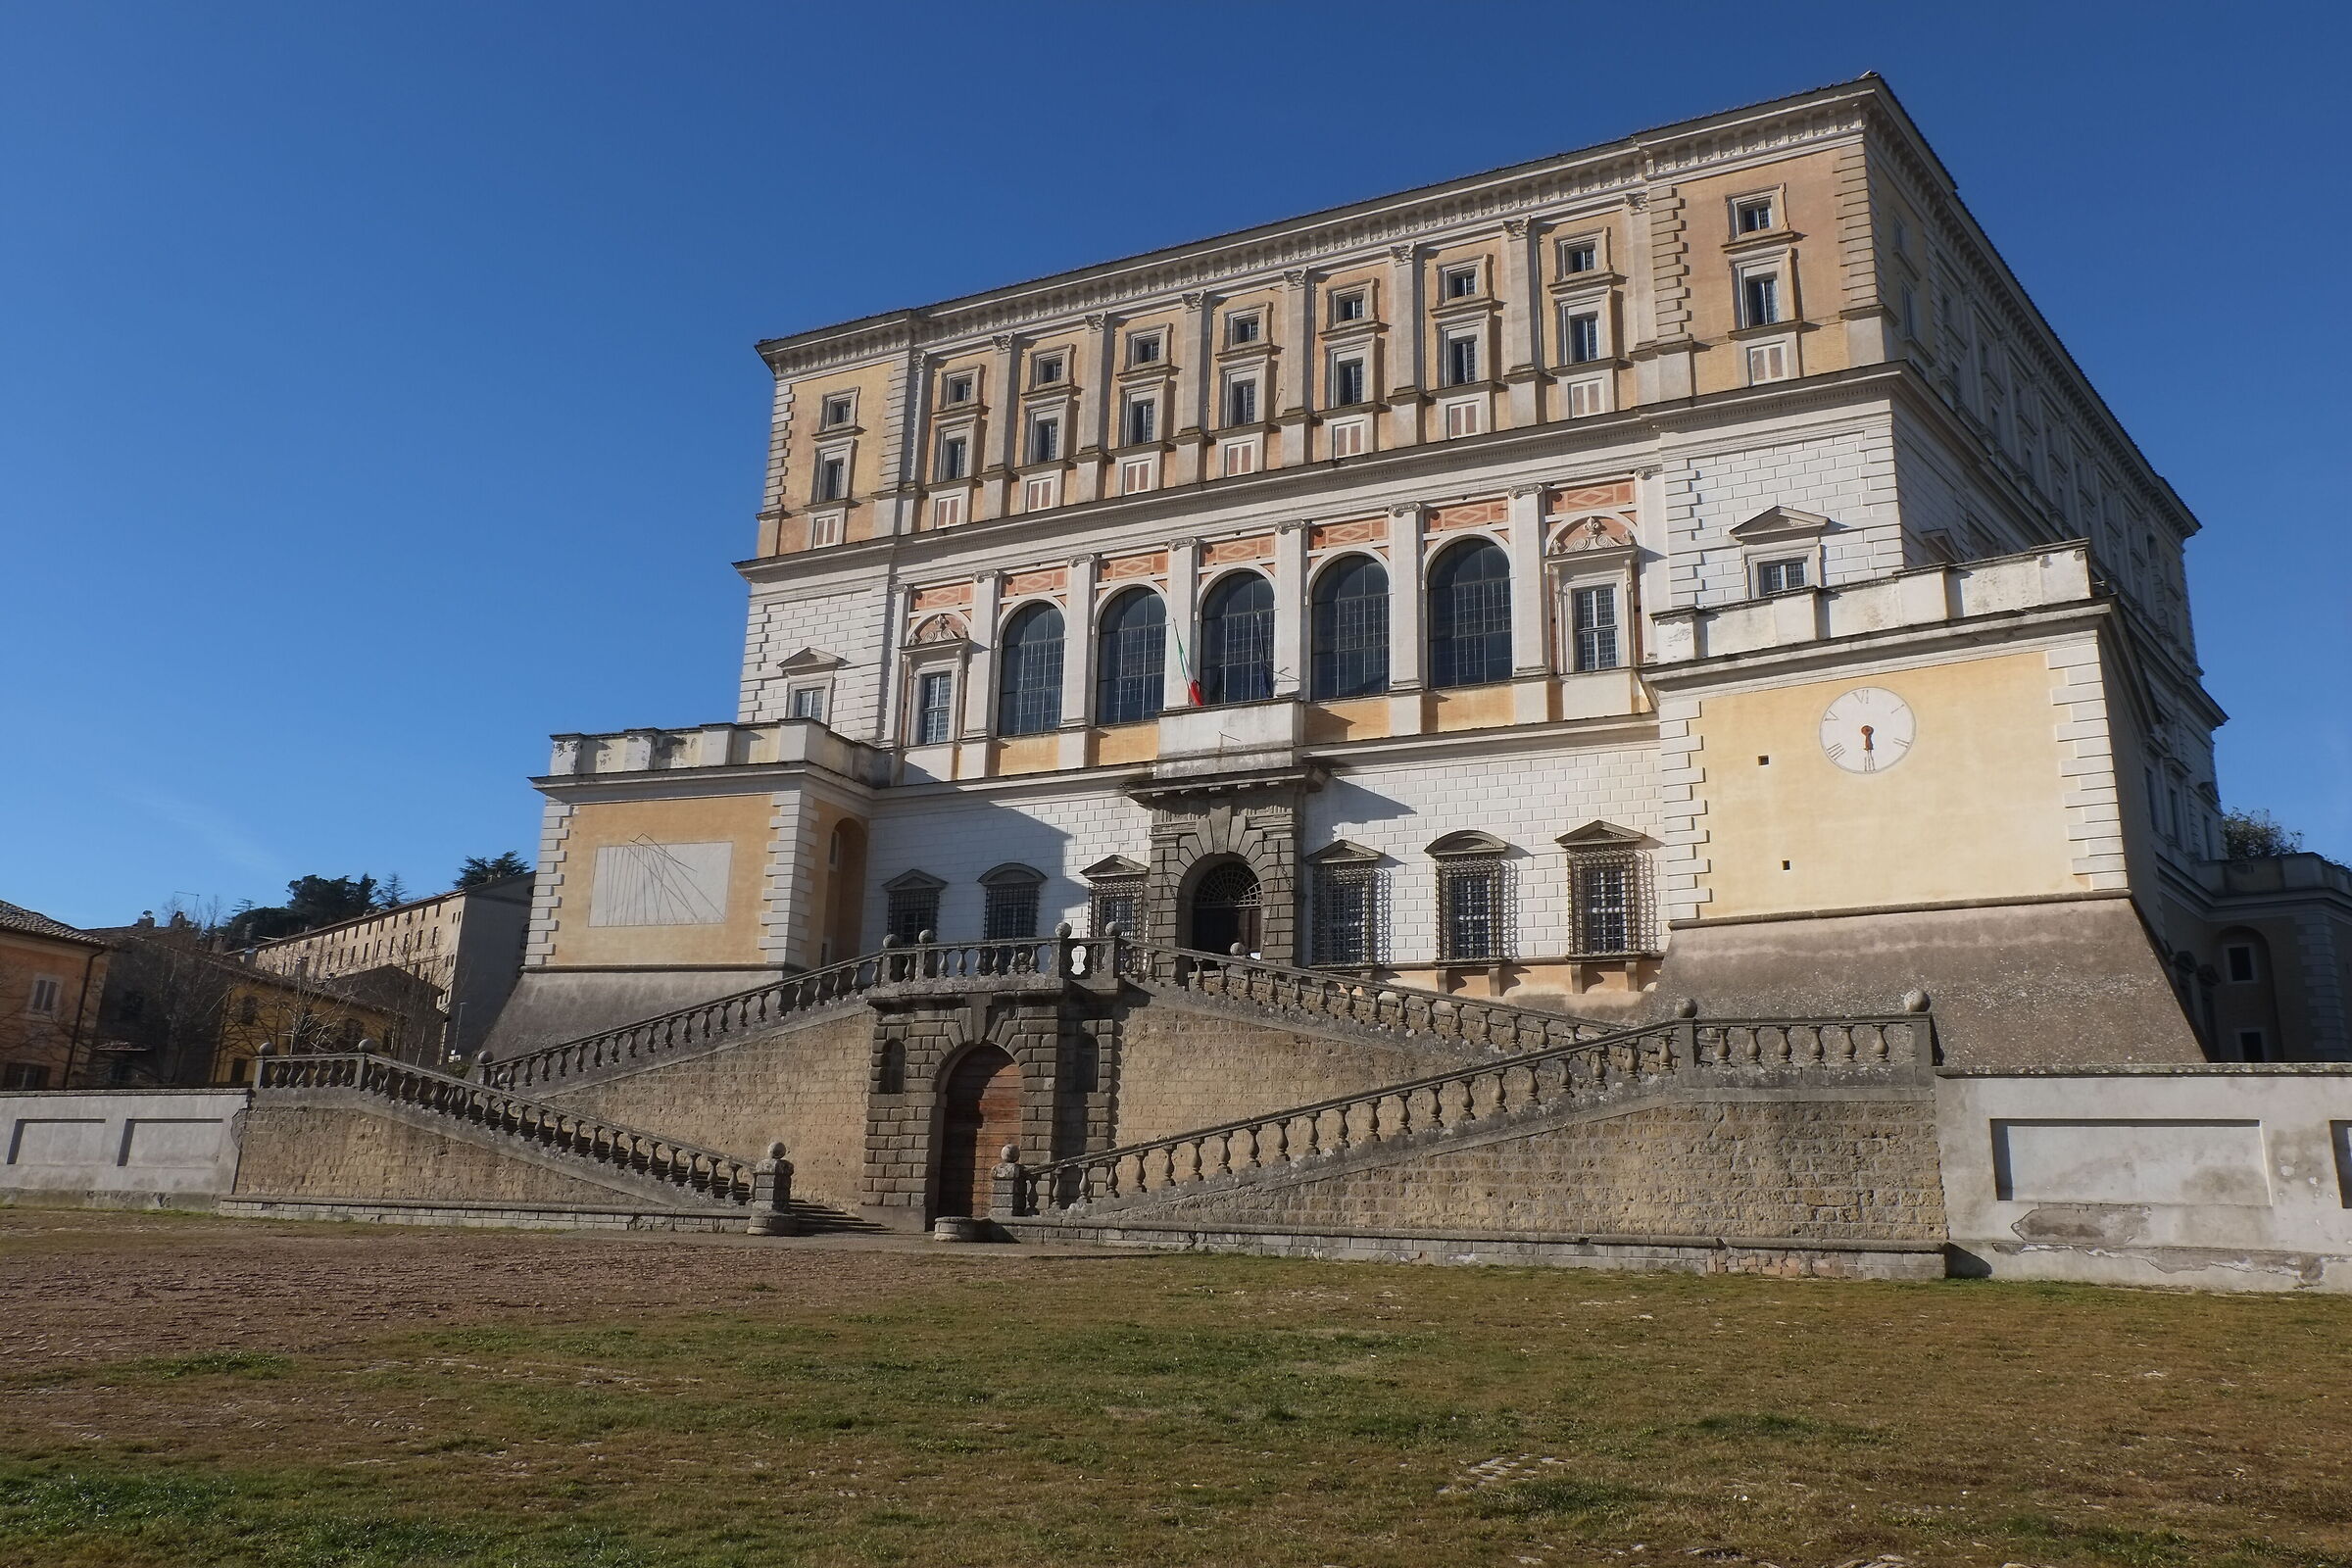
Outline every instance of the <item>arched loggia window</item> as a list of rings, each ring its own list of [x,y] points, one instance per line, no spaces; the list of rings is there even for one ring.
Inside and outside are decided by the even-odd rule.
[[[1218,582],[1205,597],[1201,616],[1200,651],[1200,684],[1203,703],[1213,705],[1261,701],[1273,696],[1274,592],[1269,580],[1254,572],[1237,571]]]
[[[1166,611],[1160,595],[1139,587],[1120,594],[1104,611],[1101,619],[1097,674],[1096,722],[1105,725],[1139,723],[1155,717],[1162,709],[1165,685]]]
[[[1457,544],[1439,558],[1430,574],[1428,597],[1431,686],[1440,689],[1507,680],[1513,670],[1509,564],[1504,551],[1492,541],[1481,539]]]
[[[1007,621],[1001,641],[998,717],[998,733],[1006,737],[1049,732],[1059,724],[1064,627],[1059,610],[1042,602],[1022,609]]]
[[[1386,692],[1389,676],[1389,605],[1387,572],[1380,563],[1368,556],[1354,556],[1331,564],[1317,577],[1312,596],[1312,697],[1318,700],[1356,698]]]

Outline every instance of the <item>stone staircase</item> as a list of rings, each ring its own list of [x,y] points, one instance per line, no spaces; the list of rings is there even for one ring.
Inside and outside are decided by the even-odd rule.
[[[1251,1187],[1398,1160],[1435,1150],[1542,1128],[1576,1115],[1721,1090],[1777,1090],[1830,1082],[1926,1083],[1936,1057],[1934,1022],[1925,1011],[1885,1017],[1675,1021],[1564,1039],[1498,1059],[1321,1102],[1018,1170],[999,1197],[1016,1215],[1094,1226],[1112,1216],[1131,1218]],[[1519,1020],[1488,1017],[1483,1005],[1470,1014],[1485,1028],[1525,1028]]]
[[[559,1171],[657,1208],[751,1216],[760,1185],[757,1163],[671,1138],[372,1054],[353,1054],[263,1058],[256,1086],[258,1104],[351,1109],[415,1126]],[[880,1227],[826,1206],[794,1199],[785,1205],[797,1233],[874,1232]]]

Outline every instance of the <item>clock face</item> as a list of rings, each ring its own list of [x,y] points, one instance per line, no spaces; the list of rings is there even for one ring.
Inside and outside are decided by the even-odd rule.
[[[1912,709],[1895,694],[1883,688],[1866,686],[1846,692],[1829,705],[1820,723],[1820,742],[1829,760],[1847,771],[1866,774],[1884,771],[1901,761],[1915,742],[1916,720]]]

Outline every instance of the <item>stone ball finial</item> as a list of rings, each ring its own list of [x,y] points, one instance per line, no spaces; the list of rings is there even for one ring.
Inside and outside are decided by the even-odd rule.
[[[1932,999],[1923,989],[1914,988],[1904,994],[1901,1000],[1901,1005],[1904,1011],[1912,1013],[1922,1013],[1929,1010]]]
[[[1107,939],[1115,939],[1123,935],[1123,926],[1115,920],[1106,924],[1103,931],[1103,936]]]
[[[927,945],[933,943],[936,939],[936,933],[928,927],[918,932],[917,939],[918,944]]]
[[[1229,955],[1233,956],[1243,956],[1246,951],[1244,945],[1238,941],[1231,944],[1228,951]]]
[[[786,1146],[782,1140],[770,1141],[766,1151],[766,1157],[772,1160],[780,1160],[786,1156]]]
[[[1017,1144],[1007,1143],[1000,1150],[1001,1163],[1015,1164],[1019,1162],[1019,1150]]]
[[[899,938],[893,933],[885,936],[882,943],[884,949],[893,949],[900,945]]]
[[[1674,1007],[1674,1014],[1677,1018],[1688,1019],[1695,1018],[1700,1010],[1698,1003],[1695,998],[1686,997],[1677,1001]]]
[[[1054,929],[1054,934],[1056,939],[1066,939],[1072,936],[1073,928],[1070,922],[1065,920],[1056,923]]]

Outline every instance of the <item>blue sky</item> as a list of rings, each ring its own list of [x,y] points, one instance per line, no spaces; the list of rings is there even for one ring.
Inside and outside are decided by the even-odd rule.
[[[1722,7],[1110,5],[129,4],[7,0],[0,26],[0,897],[80,924],[120,923],[175,896],[273,902],[298,872],[400,874],[416,893],[444,887],[464,856],[534,849],[545,735],[729,717],[765,410],[756,340],[1426,182],[1879,70],[1925,128],[1977,215],[2141,446],[2205,521],[2190,569],[2208,684],[2233,717],[2221,734],[2224,796],[2303,827],[2313,848],[2352,860],[2352,555],[2341,486],[2352,316],[2335,300],[2352,232],[2340,163],[2352,120],[2337,73],[2352,38],[2342,8],[2005,5]]]

